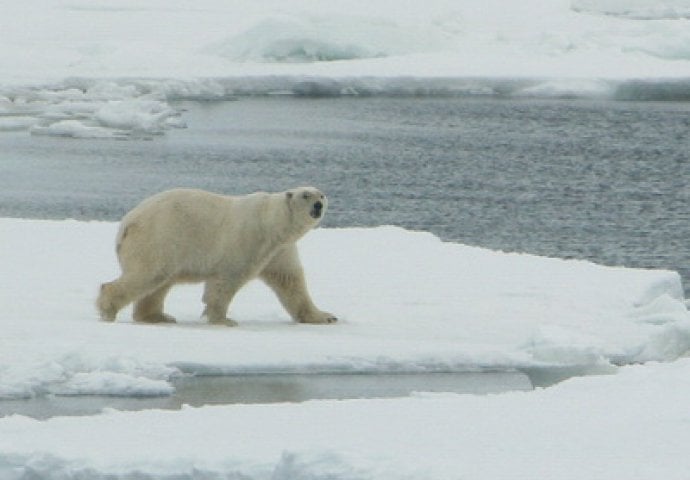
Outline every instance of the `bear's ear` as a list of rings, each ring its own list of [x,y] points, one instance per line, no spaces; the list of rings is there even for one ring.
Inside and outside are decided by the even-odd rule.
[[[286,193],[286,197],[289,201],[293,196],[293,192],[289,191],[287,192]]]

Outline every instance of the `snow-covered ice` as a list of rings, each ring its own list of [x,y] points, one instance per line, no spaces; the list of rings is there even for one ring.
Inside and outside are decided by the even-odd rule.
[[[182,373],[337,372],[411,372],[525,368],[539,366],[601,366],[663,360],[670,362],[618,367],[615,375],[579,377],[549,388],[485,396],[417,393],[405,398],[340,401],[325,400],[291,404],[188,407],[178,411],[105,412],[91,417],[59,417],[40,421],[17,415],[0,417],[0,479],[149,478],[353,479],[358,478],[496,479],[501,478],[684,479],[690,466],[683,450],[690,440],[687,407],[690,397],[690,360],[678,357],[690,348],[690,315],[685,306],[679,277],[675,272],[605,267],[585,262],[503,253],[441,241],[430,234],[386,226],[374,228],[317,229],[298,244],[317,303],[341,315],[340,323],[328,326],[294,325],[267,289],[254,283],[239,294],[232,313],[241,326],[233,328],[204,325],[198,318],[200,289],[189,286],[174,290],[168,308],[181,322],[177,325],[135,325],[124,314],[115,325],[99,321],[92,305],[99,284],[118,272],[112,247],[115,223],[0,219],[0,261],[6,274],[0,277],[0,397],[7,399],[46,395],[166,395],[172,392],[171,378]]]
[[[356,0],[338,3],[309,0],[233,0],[166,1],[160,0],[35,0],[4,4],[0,18],[0,65],[8,66],[0,71],[0,131],[25,129],[36,134],[92,138],[152,135],[183,124],[166,102],[179,98],[222,99],[244,94],[349,95],[389,94],[506,95],[559,97],[685,99],[690,98],[690,5],[687,0],[534,0],[515,2],[500,0],[432,0],[402,5],[393,0]]]
[[[237,328],[221,328],[200,322],[201,286],[179,286],[172,292],[166,309],[180,320],[180,325],[146,326],[131,323],[129,310],[122,312],[116,324],[99,322],[93,303],[100,284],[119,274],[113,247],[115,223],[0,219],[0,263],[9,274],[0,277],[0,326],[3,332],[0,353],[0,398],[18,398],[49,394],[165,395],[171,392],[170,379],[181,373],[214,374],[280,373],[422,372],[547,367],[575,367],[583,369],[656,360],[673,360],[690,348],[690,316],[685,305],[679,276],[676,272],[605,267],[589,263],[498,252],[445,242],[428,233],[406,231],[397,227],[317,229],[301,240],[300,249],[313,295],[320,306],[339,315],[341,321],[335,326],[294,325],[268,288],[258,282],[248,285],[233,302],[232,315],[241,325]]]

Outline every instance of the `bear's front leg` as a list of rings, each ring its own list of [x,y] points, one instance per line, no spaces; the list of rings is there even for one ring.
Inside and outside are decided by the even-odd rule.
[[[206,280],[203,298],[203,303],[206,305],[202,314],[202,317],[212,324],[230,326],[237,326],[238,323],[227,317],[227,312],[232,299],[240,286],[230,282],[219,279]]]
[[[273,289],[282,304],[295,321],[302,323],[319,324],[330,324],[337,322],[337,317],[330,313],[319,310],[314,304],[308,292],[301,263],[295,246],[291,245],[278,252],[260,274],[260,278]]]
[[[301,323],[316,324],[328,324],[337,322],[337,317],[331,313],[318,310],[315,310],[303,313],[297,320]]]

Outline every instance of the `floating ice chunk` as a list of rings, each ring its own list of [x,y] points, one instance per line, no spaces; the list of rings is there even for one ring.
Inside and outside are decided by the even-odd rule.
[[[73,80],[63,87],[23,89],[10,96],[0,96],[0,131],[21,130],[29,129],[32,134],[78,138],[133,138],[161,134],[170,128],[182,128],[186,126],[179,113],[167,103],[165,93],[155,85],[165,85],[164,81],[148,85],[131,82],[97,81],[82,81]],[[3,117],[15,117],[11,121]]]
[[[101,126],[125,131],[142,132],[149,134],[162,134],[165,129],[172,126],[183,127],[183,123],[178,122],[179,113],[168,106],[166,102],[139,100],[108,101],[94,113],[94,118]]]
[[[537,97],[542,98],[546,97],[563,98],[608,98],[612,96],[615,90],[615,83],[608,81],[592,79],[564,79],[560,80],[551,80],[539,83],[517,91],[514,95],[518,96]]]
[[[61,120],[47,125],[34,125],[30,130],[31,134],[39,135],[77,138],[125,138],[129,136],[129,132],[123,130],[119,130],[88,125],[82,121],[78,120]]]
[[[179,113],[169,107],[165,102],[129,100],[118,100],[104,103],[82,102],[71,102],[54,106],[46,111],[41,117],[45,120],[58,120],[54,123],[38,126],[33,129],[31,133],[79,138],[124,138],[129,136],[142,134],[153,135],[163,134],[166,129],[173,127],[183,128],[185,124],[179,118]]]

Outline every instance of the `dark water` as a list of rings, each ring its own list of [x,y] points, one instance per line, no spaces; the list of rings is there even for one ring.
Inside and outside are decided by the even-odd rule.
[[[315,184],[328,193],[332,204],[324,225],[337,226],[394,224],[433,232],[445,239],[503,250],[588,259],[604,264],[675,269],[683,274],[687,291],[690,280],[690,103],[442,98],[330,98],[324,99],[247,97],[236,101],[180,104],[189,127],[149,141],[85,140],[33,137],[24,132],[0,133],[0,216],[116,220],[144,196],[173,186],[191,186],[231,193],[283,189],[302,184]]]

